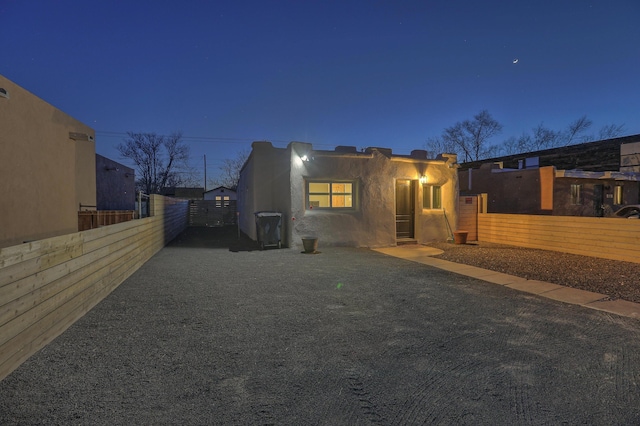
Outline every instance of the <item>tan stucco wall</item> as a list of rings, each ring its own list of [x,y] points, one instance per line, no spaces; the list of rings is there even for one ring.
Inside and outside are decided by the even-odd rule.
[[[296,156],[292,156],[292,213],[295,218],[291,240],[293,244],[300,244],[303,236],[316,236],[323,244],[368,247],[392,246],[396,244],[395,187],[396,179],[407,179],[416,181],[415,205],[415,239],[420,243],[444,241],[449,237],[444,215],[445,210],[453,228],[457,221],[457,197],[458,193],[457,170],[444,160],[419,160],[397,157],[388,157],[377,150],[368,155],[338,155],[331,153],[315,152],[313,161],[302,163],[298,162]],[[306,194],[305,182],[310,179],[356,180],[359,204],[354,211],[340,211],[310,210],[305,206]],[[422,210],[422,186],[417,182],[421,175],[427,175],[429,184],[442,186],[442,200],[444,209]]]
[[[96,205],[95,156],[95,131],[0,75],[0,87],[8,91],[9,99],[0,97],[0,190],[4,199],[0,206],[0,248],[28,241],[70,233],[77,232],[77,213],[80,203],[87,205]],[[85,134],[91,137],[91,141],[70,139],[69,133]]]
[[[241,173],[237,193],[238,201],[239,223],[241,230],[251,238],[256,239],[255,213],[262,211],[274,211],[283,213],[281,233],[283,241],[288,241],[286,237],[290,231],[289,221],[292,219],[290,213],[291,207],[290,172],[290,149],[274,148],[270,142],[253,142],[252,151]]]

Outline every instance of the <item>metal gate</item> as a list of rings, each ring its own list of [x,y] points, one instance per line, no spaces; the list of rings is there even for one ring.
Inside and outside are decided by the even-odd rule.
[[[209,227],[231,225],[236,224],[236,208],[237,202],[234,200],[228,200],[223,203],[213,200],[191,200],[189,203],[189,226],[198,226]]]

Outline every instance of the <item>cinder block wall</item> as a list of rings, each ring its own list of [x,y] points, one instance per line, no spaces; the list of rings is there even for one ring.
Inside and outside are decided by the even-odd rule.
[[[486,213],[478,215],[478,241],[483,242],[490,242],[532,248],[556,251],[608,259],[640,263],[640,220],[634,219],[558,216],[532,215]]]
[[[186,228],[188,221],[188,203],[152,194],[151,199],[151,217],[0,249],[0,381],[24,361],[59,335],[105,297],[177,235]]]

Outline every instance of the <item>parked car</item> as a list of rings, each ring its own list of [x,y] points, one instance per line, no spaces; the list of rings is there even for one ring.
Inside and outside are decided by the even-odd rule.
[[[614,213],[614,217],[640,219],[640,205],[628,205],[621,208]]]

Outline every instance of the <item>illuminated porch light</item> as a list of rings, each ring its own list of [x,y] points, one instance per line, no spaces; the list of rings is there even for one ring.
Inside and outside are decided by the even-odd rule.
[[[419,181],[422,185],[423,184],[427,183],[427,177],[426,175],[421,175],[423,176],[420,176]]]

